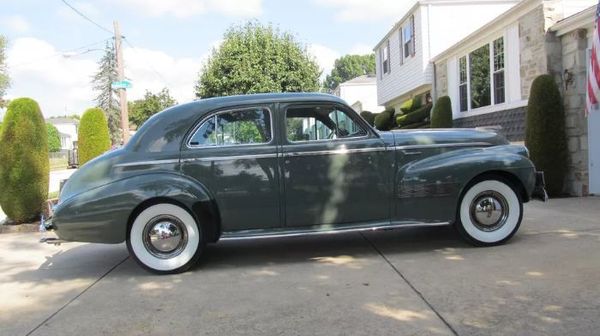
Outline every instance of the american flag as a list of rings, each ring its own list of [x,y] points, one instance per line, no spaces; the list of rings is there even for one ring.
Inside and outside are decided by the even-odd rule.
[[[595,26],[593,37],[590,61],[590,67],[588,73],[588,81],[586,105],[585,112],[587,116],[591,112],[593,108],[597,107],[600,101],[600,51],[600,36],[599,32],[600,6],[600,2],[596,9]]]

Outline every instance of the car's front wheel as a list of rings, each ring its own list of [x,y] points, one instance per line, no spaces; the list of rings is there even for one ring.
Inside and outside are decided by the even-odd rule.
[[[183,272],[190,268],[199,258],[203,249],[202,234],[192,215],[182,207],[168,203],[161,203],[147,207],[137,215],[130,228],[127,240],[127,246],[131,256],[143,267],[153,272],[161,274]]]
[[[468,186],[459,204],[456,226],[460,234],[469,242],[478,246],[490,246],[504,243],[512,237],[518,229],[522,219],[523,207],[521,198],[508,181],[500,177],[489,177],[476,180]]]

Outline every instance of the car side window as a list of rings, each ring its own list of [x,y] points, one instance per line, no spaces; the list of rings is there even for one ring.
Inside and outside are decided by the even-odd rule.
[[[239,145],[269,143],[272,138],[270,113],[267,109],[261,108],[245,109],[218,113],[203,122],[197,129],[189,142],[189,146],[218,146]]]
[[[357,137],[367,135],[367,132],[346,112],[338,108],[331,106],[312,106],[308,107],[291,107],[286,110],[286,132],[288,140],[292,142],[305,141],[314,141],[332,139]]]

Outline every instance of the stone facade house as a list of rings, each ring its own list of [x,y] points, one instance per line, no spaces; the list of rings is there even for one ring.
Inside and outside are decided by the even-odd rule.
[[[516,5],[433,58],[431,62],[434,70],[433,93],[434,99],[444,95],[451,96],[454,127],[472,127],[491,126],[498,127],[510,141],[519,142],[524,141],[526,107],[532,82],[540,74],[552,74],[561,90],[565,107],[568,144],[570,158],[567,188],[566,192],[572,195],[586,195],[590,193],[600,193],[600,139],[596,133],[600,133],[600,110],[587,118],[584,114],[587,68],[593,31],[596,0],[523,0]],[[596,129],[593,136],[587,129]]]

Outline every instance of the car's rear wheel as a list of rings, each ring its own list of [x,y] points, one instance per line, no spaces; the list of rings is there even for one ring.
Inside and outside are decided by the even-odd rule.
[[[511,238],[517,231],[522,220],[523,208],[522,201],[519,195],[506,179],[494,176],[479,179],[472,182],[465,191],[459,204],[456,226],[462,237],[469,242],[477,246],[488,246],[502,244]]]
[[[168,203],[161,203],[147,207],[137,215],[130,228],[127,241],[127,246],[130,253],[136,261],[146,269],[159,274],[183,272],[190,268],[200,257],[203,247],[202,233],[192,215],[182,207]]]

